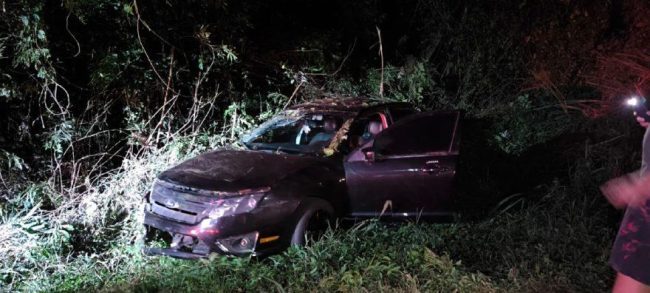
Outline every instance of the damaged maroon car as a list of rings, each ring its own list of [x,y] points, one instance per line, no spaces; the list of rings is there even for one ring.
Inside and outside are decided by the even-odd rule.
[[[148,195],[144,221],[150,238],[161,235],[166,247],[146,247],[147,254],[161,254],[184,258],[201,258],[213,253],[233,255],[266,255],[280,251],[291,245],[302,245],[311,231],[322,231],[332,219],[377,217],[422,219],[444,217],[452,214],[451,198],[458,154],[460,113],[454,111],[418,112],[408,103],[393,103],[372,105],[362,99],[322,99],[318,101],[291,107],[261,125],[242,140],[247,150],[217,150],[200,155],[160,174]]]

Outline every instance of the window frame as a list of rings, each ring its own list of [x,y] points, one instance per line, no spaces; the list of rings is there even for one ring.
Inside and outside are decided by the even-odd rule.
[[[390,118],[391,124],[391,125],[397,122],[416,114],[423,113],[419,111],[414,107],[408,104],[403,104],[399,103],[397,104],[389,105],[387,108],[387,112]],[[395,118],[394,111],[398,111],[396,110],[408,110],[412,112],[411,114],[402,117],[401,119],[397,120]]]
[[[410,115],[392,124],[389,128],[385,129],[374,140],[372,144],[372,149],[375,154],[383,159],[416,158],[419,157],[442,156],[453,155],[458,155],[458,134],[461,115],[460,111],[430,111],[428,112],[421,112]],[[439,151],[434,151],[416,152],[409,154],[391,154],[389,155],[381,154],[381,150],[377,150],[376,142],[385,136],[389,135],[394,130],[390,130],[401,126],[405,124],[411,123],[415,120],[421,119],[425,117],[440,115],[444,115],[447,114],[451,114],[455,115],[451,137],[445,150]]]

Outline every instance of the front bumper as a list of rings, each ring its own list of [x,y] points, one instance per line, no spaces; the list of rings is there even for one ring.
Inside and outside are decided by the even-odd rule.
[[[169,233],[172,239],[166,242],[167,247],[144,247],[143,252],[147,255],[166,255],[178,258],[190,259],[203,258],[207,257],[212,253],[227,255],[243,256],[248,255],[259,256],[273,253],[282,249],[284,242],[280,232],[261,224],[253,214],[248,213],[228,216],[213,220],[210,226],[198,224],[186,224],[146,211],[145,214],[144,223],[149,235],[153,232]]]
[[[200,254],[194,253],[181,251],[177,249],[169,248],[148,247],[144,247],[142,252],[146,255],[151,256],[161,255],[184,259],[197,259],[204,258],[207,256]]]
[[[256,190],[248,190],[237,192],[238,196],[227,197],[196,195],[201,191],[191,190],[165,182],[160,181],[155,184],[146,202],[144,224],[148,231],[145,241],[148,245],[152,240],[163,240],[162,243],[156,241],[153,246],[144,249],[145,254],[166,255],[182,258],[193,258],[206,257],[212,253],[234,255],[263,255],[273,253],[286,248],[290,241],[286,234],[291,230],[293,221],[291,216],[299,201],[276,198],[267,188]],[[167,247],[161,248],[159,244]]]

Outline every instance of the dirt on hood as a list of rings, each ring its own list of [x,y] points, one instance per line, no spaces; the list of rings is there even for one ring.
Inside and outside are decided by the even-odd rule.
[[[235,192],[242,189],[262,188],[269,187],[286,176],[318,162],[319,158],[307,156],[268,153],[260,151],[219,150],[202,154],[165,171],[159,175],[157,179],[188,187],[214,191]]]

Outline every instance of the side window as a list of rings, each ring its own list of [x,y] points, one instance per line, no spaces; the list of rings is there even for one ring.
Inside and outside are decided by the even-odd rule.
[[[350,129],[349,133],[350,145],[352,150],[363,144],[365,139],[367,140],[368,133],[368,128],[369,124],[373,121],[381,121],[379,114],[375,113],[367,116],[358,118],[353,124]]]
[[[376,153],[386,156],[393,156],[414,155],[435,152],[448,152],[454,136],[454,133],[459,115],[457,112],[449,112],[433,113],[429,112],[411,116],[402,120],[378,135],[373,146]]]
[[[378,111],[376,112],[370,112],[357,118],[353,124],[352,124],[348,133],[349,149],[352,150],[361,146],[374,139],[376,135],[385,129],[388,122],[386,115],[382,112]]]

